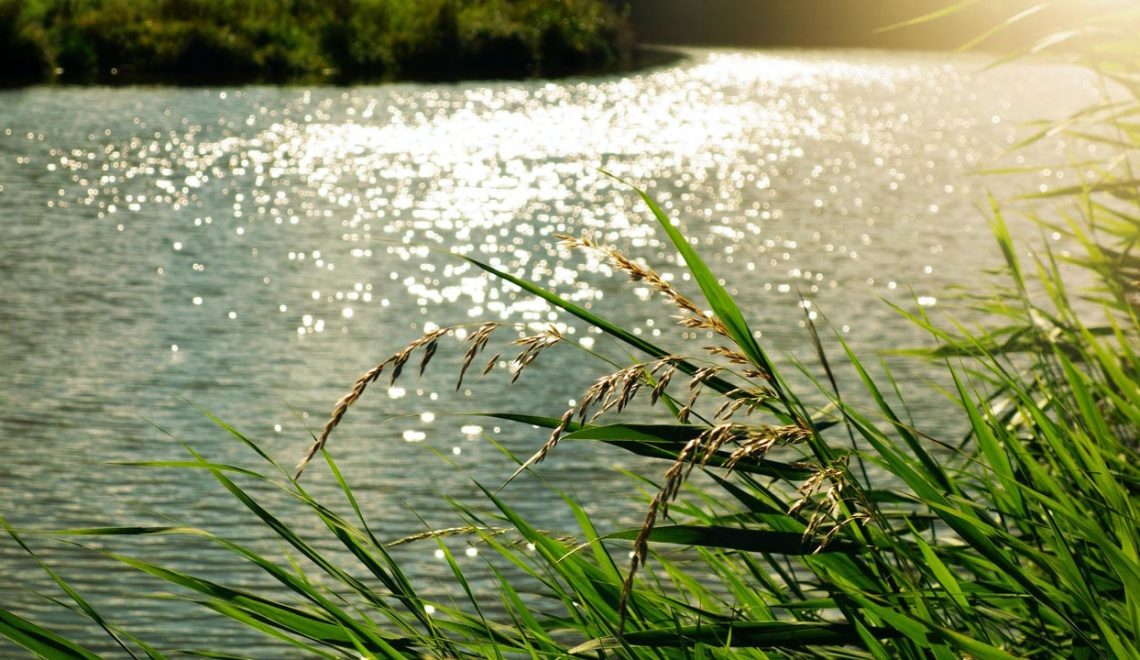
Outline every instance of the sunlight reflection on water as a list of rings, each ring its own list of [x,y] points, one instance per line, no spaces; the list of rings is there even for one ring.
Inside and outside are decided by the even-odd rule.
[[[434,325],[498,320],[537,328],[549,322],[583,345],[626,359],[594,331],[446,253],[466,254],[535,280],[647,337],[675,346],[705,337],[674,327],[647,288],[628,287],[603,259],[558,248],[554,235],[588,233],[629,250],[688,293],[696,290],[634,194],[599,170],[645,185],[724,278],[774,353],[811,356],[802,334],[801,292],[866,354],[919,341],[878,297],[939,307],[951,283],[979,284],[979,268],[996,264],[984,217],[973,207],[982,187],[968,175],[1012,145],[1019,124],[1045,111],[1059,117],[1095,94],[1083,75],[1055,64],[1018,65],[977,76],[981,58],[893,53],[696,51],[687,63],[620,78],[306,89],[35,88],[0,93],[0,192],[3,290],[0,297],[1,430],[21,446],[0,467],[0,498],[15,524],[59,527],[155,521],[151,509],[245,539],[268,553],[279,547],[202,476],[103,466],[106,462],[184,457],[165,430],[217,460],[255,465],[253,456],[200,416],[190,400],[247,432],[288,465],[295,461],[331,406],[362,371]],[[425,375],[380,388],[347,416],[331,446],[386,539],[421,531],[411,508],[435,525],[455,522],[442,496],[472,496],[472,478],[495,484],[511,471],[486,436],[523,455],[546,438],[541,430],[496,425],[454,413],[498,409],[558,415],[600,371],[570,351],[552,350],[509,389],[502,373],[453,393],[461,347],[451,341]],[[123,594],[154,585],[113,571],[82,552],[44,545],[78,587],[165,646],[210,644],[203,622],[174,603],[139,603]],[[634,464],[621,453],[569,445],[543,469],[552,485],[578,492],[604,527],[638,518],[638,504],[622,503],[631,486],[611,469]],[[201,547],[188,555],[177,544],[144,541],[150,559],[261,585],[265,583],[233,559]],[[573,525],[541,484],[514,483],[521,510],[554,529]],[[985,181],[1003,199],[1028,186],[1063,185],[1064,171],[1055,168],[1030,179]],[[0,600],[49,622],[57,617],[31,594],[4,583]],[[446,570],[425,546],[407,550],[416,576],[445,581]],[[316,468],[307,478],[314,493],[332,498],[336,485]],[[919,394],[915,403],[942,426],[946,403]],[[2,574],[27,565],[16,549],[0,548]],[[217,640],[246,639],[243,632],[211,625]],[[1047,157],[1064,164],[1075,147],[1061,144]],[[24,584],[49,588],[30,568]]]

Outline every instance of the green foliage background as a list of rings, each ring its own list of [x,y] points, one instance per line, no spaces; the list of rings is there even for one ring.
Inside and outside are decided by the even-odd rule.
[[[185,0],[0,0],[0,77],[24,83],[58,78],[81,82],[132,79],[226,78],[279,80],[307,76],[453,79],[469,76],[526,76],[613,69],[631,61],[633,41],[628,19],[602,0]]]

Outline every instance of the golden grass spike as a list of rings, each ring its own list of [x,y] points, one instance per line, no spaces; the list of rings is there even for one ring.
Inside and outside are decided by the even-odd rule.
[[[682,486],[697,465],[706,465],[721,448],[732,442],[742,442],[740,449],[733,453],[729,463],[730,468],[745,457],[761,455],[777,444],[798,444],[810,438],[810,430],[799,426],[764,427],[759,429],[736,424],[724,423],[707,429],[685,444],[664,476],[663,486],[651,501],[641,528],[634,542],[629,572],[623,581],[619,605],[619,637],[624,629],[628,601],[636,571],[646,563],[649,538],[659,518],[667,518],[670,503],[676,499]],[[832,466],[817,471],[800,488],[803,493],[805,489],[814,494],[825,480],[838,478],[837,484],[844,483],[845,464]]]
[[[323,449],[329,436],[340,422],[349,407],[355,403],[363,394],[368,385],[376,380],[392,361],[391,357],[374,367],[357,379],[351,391],[340,398],[334,407],[319,436],[296,466],[293,479],[299,479],[302,473],[313,457]]]
[[[654,270],[627,257],[615,247],[594,242],[589,236],[574,237],[566,235],[558,235],[564,245],[571,248],[586,249],[602,255],[610,262],[612,266],[627,273],[631,281],[647,284],[660,293],[682,311],[682,325],[693,323],[687,327],[707,329],[723,336],[728,336],[727,328],[717,319],[700,308],[690,299],[675,288]]]
[[[522,337],[511,343],[524,347],[512,362],[512,375],[509,383],[514,383],[521,375],[524,370],[540,355],[542,351],[561,342],[564,338],[555,326],[551,325],[538,334]]]
[[[570,408],[563,415],[558,426],[554,429],[542,448],[516,469],[500,488],[500,490],[512,481],[525,470],[545,459],[549,452],[553,450],[573,419],[575,408]]]
[[[410,343],[398,352],[375,366],[356,380],[351,390],[339,399],[335,405],[320,434],[297,465],[292,479],[297,480],[314,457],[324,448],[331,433],[339,424],[349,408],[359,400],[369,384],[378,379],[385,369],[391,366],[393,371],[391,379],[393,384],[413,352],[421,347],[425,347],[425,356],[421,366],[421,374],[435,350],[435,346],[439,338],[453,329],[452,327],[443,327],[428,332]]]
[[[467,341],[470,345],[464,356],[456,386],[456,392],[460,389],[467,371],[476,356],[483,351],[494,331],[501,325],[494,322],[485,322],[469,336]],[[484,375],[490,371],[490,367],[483,371]],[[491,368],[493,366],[495,359],[490,362]]]

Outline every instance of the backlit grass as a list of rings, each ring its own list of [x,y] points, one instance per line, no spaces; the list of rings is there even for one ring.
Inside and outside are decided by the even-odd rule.
[[[1004,256],[1004,286],[976,299],[989,324],[978,332],[900,308],[900,323],[917,323],[929,332],[933,348],[922,351],[952,382],[951,401],[970,431],[964,443],[925,425],[923,409],[904,414],[907,390],[923,386],[874,375],[840,337],[808,321],[804,338],[816,357],[783,374],[736,301],[651,197],[631,186],[684,261],[700,295],[676,289],[645,265],[590,237],[566,237],[566,247],[600,253],[622,275],[658,291],[684,326],[708,336],[680,349],[662,347],[546,289],[475,259],[456,256],[583,321],[625,346],[631,359],[608,361],[552,329],[535,329],[520,338],[495,323],[475,324],[458,364],[444,365],[432,360],[453,329],[444,327],[415,339],[377,365],[361,365],[363,375],[337,404],[301,466],[328,471],[339,486],[344,502],[320,502],[307,492],[299,469],[279,464],[234,428],[218,425],[262,462],[259,470],[215,463],[191,450],[186,461],[146,464],[147,469],[199,470],[279,538],[292,557],[269,556],[205,530],[174,526],[54,530],[69,540],[147,534],[203,537],[244,559],[282,586],[273,592],[250,592],[122,554],[114,557],[222,615],[317,657],[857,657],[1140,657],[1140,402],[1137,297],[1140,267],[1132,252],[1140,237],[1140,183],[1132,169],[1139,139],[1135,30],[1140,9],[1091,3],[1088,32],[1100,35],[1077,54],[1105,82],[1106,100],[1033,137],[1096,140],[1112,148],[1113,156],[1091,171],[1081,164],[1080,186],[1048,193],[1035,201],[1035,221],[1065,235],[1072,249],[1063,255],[1015,241],[997,204],[989,210],[994,234]],[[582,395],[562,417],[543,416],[525,405],[488,416],[549,429],[548,441],[529,457],[506,454],[498,483],[481,485],[480,498],[452,503],[464,525],[412,541],[435,544],[451,572],[458,599],[429,597],[392,556],[392,543],[371,526],[333,456],[337,444],[363,440],[336,434],[342,417],[368,402],[368,386],[383,377],[395,381],[426,369],[453,368],[458,379],[477,377],[486,351],[507,350],[517,374],[551,350],[575,351],[606,366],[608,374],[581,385]],[[630,498],[644,505],[644,523],[627,529],[601,529],[572,497],[553,493],[577,525],[553,530],[521,514],[504,482],[544,464],[556,465],[564,444],[605,443],[654,460],[658,468],[630,476]],[[35,653],[52,657],[90,653],[27,619],[0,611],[0,634]],[[58,577],[64,599],[133,655],[163,655],[130,633],[130,622],[112,622]],[[497,590],[493,601],[475,589],[446,541],[457,536],[482,547]],[[255,495],[276,488],[303,506],[322,531],[287,523]],[[630,423],[622,414],[631,401],[652,404],[660,414],[654,423]],[[854,375],[859,397],[838,390],[840,369]],[[344,551],[335,560],[316,542],[331,539]],[[1042,48],[1065,39],[1043,35]]]

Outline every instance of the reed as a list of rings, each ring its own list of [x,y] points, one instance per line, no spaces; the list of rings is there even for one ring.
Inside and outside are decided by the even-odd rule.
[[[459,257],[583,320],[641,356],[584,386],[579,403],[555,418],[518,410],[489,413],[495,418],[546,427],[552,435],[529,459],[511,457],[516,475],[531,471],[543,459],[555,464],[565,442],[605,443],[659,461],[660,469],[631,481],[631,497],[645,501],[645,521],[635,528],[601,531],[573,498],[557,493],[578,524],[575,530],[545,530],[512,507],[508,490],[481,487],[481,501],[453,503],[463,525],[399,542],[436,542],[465,601],[437,600],[422,595],[369,525],[331,452],[329,439],[343,417],[384,372],[397,380],[415,353],[426,370],[447,327],[428,332],[365,373],[336,405],[306,459],[322,457],[354,514],[348,519],[308,494],[301,482],[233,428],[221,427],[266,462],[263,472],[214,463],[195,453],[178,468],[204,470],[323,576],[320,586],[292,561],[268,556],[204,530],[175,527],[60,530],[67,537],[152,534],[201,536],[245,558],[288,590],[255,594],[124,555],[117,559],[189,594],[208,608],[317,657],[815,657],[1140,657],[1140,320],[1136,303],[1140,264],[1131,252],[1140,241],[1140,184],[1131,169],[1140,144],[1135,32],[1140,10],[1115,3],[1091,4],[1090,25],[1123,35],[1086,45],[1081,58],[1116,89],[1102,105],[1043,130],[1036,140],[1060,134],[1112,144],[1119,154],[1082,185],[1038,196],[1036,221],[1066,233],[1074,250],[1064,257],[1043,246],[1026,262],[997,205],[992,208],[993,232],[1004,256],[1004,284],[978,304],[991,321],[984,331],[971,331],[900,308],[900,319],[927,329],[936,347],[919,352],[945,369],[959,413],[971,431],[963,444],[924,426],[922,409],[903,421],[904,389],[887,370],[875,378],[841,337],[806,323],[818,363],[793,363],[798,379],[790,380],[755,340],[746,316],[699,255],[648,195],[634,188],[679,253],[703,296],[702,305],[682,295],[637,261],[587,239],[567,239],[575,246],[601,253],[635,281],[651,283],[680,313],[679,324],[700,323],[719,343],[669,351],[535,284],[468,257]],[[250,486],[277,488],[301,503],[356,563],[342,566],[257,501]],[[502,614],[492,616],[442,539],[459,536],[488,549]],[[0,633],[37,654],[83,656],[88,651],[28,620],[0,611]],[[577,350],[555,330],[538,330],[503,345],[517,352],[513,378],[547,350]],[[134,655],[162,655],[112,622],[59,579],[71,602]],[[457,370],[460,383],[501,325],[487,321],[470,334]],[[838,369],[850,369],[870,404],[857,406],[836,387]],[[622,412],[639,398],[661,412],[657,424],[626,423]],[[1075,201],[1062,224],[1049,218],[1052,199]],[[1090,292],[1070,289],[1072,279],[1093,283]]]

